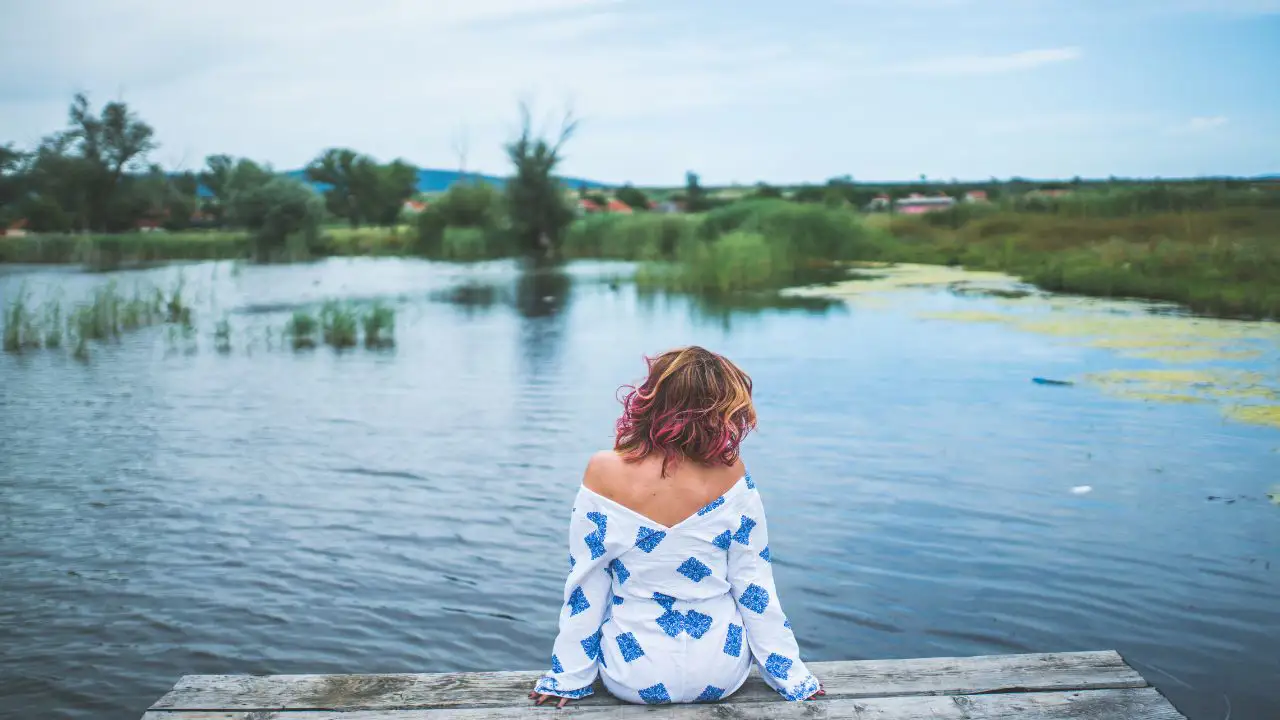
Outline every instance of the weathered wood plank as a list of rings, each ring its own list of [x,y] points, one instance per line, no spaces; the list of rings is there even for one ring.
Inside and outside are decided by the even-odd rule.
[[[1154,688],[979,695],[913,696],[882,698],[821,700],[802,703],[724,703],[704,705],[593,707],[572,705],[560,711],[528,704],[506,707],[448,709],[374,710],[346,712],[304,711],[253,712],[149,711],[142,720],[547,720],[551,718],[579,718],[586,720],[653,718],[676,720],[877,720],[1186,720]]]
[[[511,705],[514,698],[523,698],[537,679],[538,672],[359,675],[186,676],[150,709],[217,710],[363,710],[386,709],[479,708]],[[822,681],[830,699],[845,699],[915,695],[960,695],[997,692],[1080,690],[1146,687],[1147,683],[1113,651],[813,663],[809,666]],[[751,680],[732,697],[735,703],[781,701],[754,673]],[[582,707],[620,704],[604,691],[577,703]]]

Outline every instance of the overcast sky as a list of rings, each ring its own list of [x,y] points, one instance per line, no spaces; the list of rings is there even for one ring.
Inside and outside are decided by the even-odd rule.
[[[526,96],[548,117],[570,102],[583,120],[564,172],[609,182],[677,184],[691,168],[710,183],[819,181],[844,173],[866,180],[1011,177],[1249,175],[1280,172],[1280,0],[420,0],[0,0],[0,141],[29,146],[64,122],[70,95],[85,90],[95,103],[122,97],[155,127],[161,147],[152,158],[173,169],[196,169],[207,154],[223,152],[296,169],[327,146],[348,146],[386,160],[399,156],[424,167],[456,168],[455,140],[465,135],[470,169],[504,173],[501,143],[515,125],[517,101]]]

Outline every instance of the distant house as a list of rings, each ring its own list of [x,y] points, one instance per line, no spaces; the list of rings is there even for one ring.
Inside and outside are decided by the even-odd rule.
[[[424,211],[427,207],[427,203],[415,200],[406,200],[403,205],[402,212],[409,215],[417,215]]]
[[[867,212],[877,212],[890,210],[892,205],[891,198],[885,194],[879,194],[870,201],[866,207]]]
[[[134,229],[140,232],[153,232],[162,231],[162,220],[154,217],[146,217],[135,220]]]
[[[23,218],[10,223],[7,227],[0,227],[0,237],[23,237],[28,234],[27,227],[28,223],[27,219]]]
[[[578,200],[577,207],[580,214],[589,214],[601,212],[601,207],[593,201],[588,199],[583,198]]]
[[[1029,197],[1042,197],[1057,198],[1070,195],[1072,191],[1068,189],[1036,189],[1025,194]]]
[[[669,200],[658,203],[651,203],[652,209],[656,212],[670,214],[683,212],[684,209],[682,203]]]
[[[894,207],[896,212],[906,214],[921,214],[949,209],[956,204],[955,199],[944,194],[940,194],[933,196],[925,196],[917,193],[913,193],[907,197],[897,200]]]
[[[632,214],[633,210],[629,205],[615,198],[616,199],[609,199],[606,206],[606,212],[624,214]]]
[[[977,190],[973,190],[966,193],[964,197],[964,202],[971,203],[984,203],[989,202],[987,191]]]

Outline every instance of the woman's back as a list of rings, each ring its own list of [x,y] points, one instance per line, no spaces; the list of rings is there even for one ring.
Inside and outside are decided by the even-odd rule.
[[[710,702],[734,693],[746,679],[752,658],[761,666],[765,680],[787,699],[804,700],[821,690],[817,680],[806,670],[774,586],[764,509],[754,483],[738,456],[738,444],[755,425],[748,377],[725,359],[699,348],[684,348],[650,361],[650,378],[627,396],[614,451],[592,457],[574,503],[569,532],[569,571],[550,670],[537,685],[534,694],[576,698],[590,695],[597,674],[616,697],[636,703]]]
[[[652,456],[637,462],[628,462],[612,451],[603,451],[591,457],[582,484],[593,492],[665,527],[675,526],[730,489],[745,473],[745,466],[739,458],[730,465],[707,466],[693,463],[680,463],[663,475],[663,458]]]

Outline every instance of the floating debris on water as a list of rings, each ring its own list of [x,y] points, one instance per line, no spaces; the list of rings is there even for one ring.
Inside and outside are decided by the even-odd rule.
[[[1086,485],[1071,487],[1071,493],[1078,495],[1087,494],[1093,491],[1093,487]]]
[[[1051,386],[1073,386],[1074,382],[1072,381],[1060,380],[1038,377],[1032,378],[1032,382],[1037,384]]]
[[[1114,396],[1151,403],[1201,403],[1217,405],[1228,419],[1280,429],[1280,322],[1215,319],[1190,315],[1169,303],[1046,294],[1031,288],[1015,277],[995,272],[968,271],[963,268],[905,264],[888,266],[854,265],[855,278],[834,285],[794,289],[791,294],[837,297],[867,310],[888,306],[892,293],[921,288],[950,291],[959,295],[987,295],[974,301],[974,309],[920,312],[921,317],[945,321],[999,324],[1114,353],[1118,356],[1168,365],[1188,366],[1186,370],[1160,369],[1116,370],[1092,374],[1084,380]],[[1037,384],[1056,385],[1052,378],[1032,378]]]
[[[961,294],[985,294],[1017,298],[1032,294],[1033,288],[1014,276],[998,272],[965,270],[957,267],[911,264],[856,263],[851,266],[855,272],[851,279],[829,285],[788,289],[784,294],[802,296],[825,296],[849,300],[868,295],[912,289],[931,288],[948,289]]]

